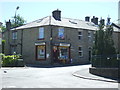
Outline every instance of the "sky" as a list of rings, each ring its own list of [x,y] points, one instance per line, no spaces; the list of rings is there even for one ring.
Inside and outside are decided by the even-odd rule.
[[[4,23],[3,24],[14,16],[15,14],[16,7],[18,6],[21,7],[17,10],[16,14],[18,14],[24,18],[27,22],[28,23],[35,20],[48,16],[52,15],[52,11],[56,10],[57,9],[61,10],[61,16],[63,17],[76,19],[85,20],[85,16],[90,16],[91,19],[94,16],[99,18],[99,21],[101,17],[106,20],[108,16],[111,18],[111,22],[116,22],[116,21],[118,18],[118,1],[120,0],[23,0],[1,0],[0,3],[0,22]]]

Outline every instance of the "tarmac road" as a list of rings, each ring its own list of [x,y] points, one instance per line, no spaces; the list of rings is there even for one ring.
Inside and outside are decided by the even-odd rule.
[[[2,88],[118,88],[118,83],[108,82],[94,80],[90,80],[77,77],[73,76],[72,74],[77,71],[84,73],[84,72],[88,72],[88,67],[89,69],[90,65],[80,65],[78,66],[74,66],[62,67],[46,68],[26,67],[8,68],[2,68]]]

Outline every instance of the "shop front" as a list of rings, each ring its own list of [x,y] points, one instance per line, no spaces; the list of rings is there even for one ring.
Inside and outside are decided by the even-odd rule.
[[[59,63],[65,63],[63,64],[68,63],[70,63],[70,44],[64,43],[60,43],[58,44],[54,44],[53,47],[53,58],[54,62]]]

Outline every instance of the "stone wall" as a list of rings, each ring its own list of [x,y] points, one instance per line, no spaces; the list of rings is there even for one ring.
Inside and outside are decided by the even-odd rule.
[[[105,77],[115,79],[119,79],[120,77],[120,69],[118,68],[99,68],[91,67],[90,69],[89,67],[89,72],[92,74]]]

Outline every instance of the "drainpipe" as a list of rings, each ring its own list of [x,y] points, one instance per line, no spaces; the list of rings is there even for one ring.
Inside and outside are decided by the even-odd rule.
[[[53,41],[52,34],[52,30],[51,19],[51,15],[49,18],[50,31],[50,49],[51,57],[50,55],[51,65],[53,65],[53,48],[52,39]]]
[[[21,55],[23,55],[23,28],[21,31]]]

